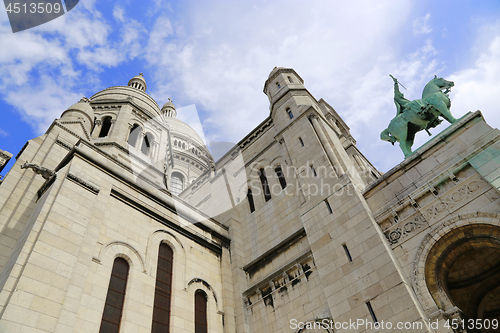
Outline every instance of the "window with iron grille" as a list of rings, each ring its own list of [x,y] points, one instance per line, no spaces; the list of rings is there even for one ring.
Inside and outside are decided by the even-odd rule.
[[[153,312],[152,333],[169,333],[171,295],[172,285],[173,251],[167,244],[162,243],[159,248],[158,262],[157,269],[155,292],[154,305]]]
[[[100,328],[100,333],[118,333],[119,331],[122,314],[129,269],[129,264],[124,258],[116,258],[113,265],[110,281]]]

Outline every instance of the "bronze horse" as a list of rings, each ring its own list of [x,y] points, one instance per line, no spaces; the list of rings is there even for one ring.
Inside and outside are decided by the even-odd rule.
[[[397,87],[398,83],[393,77],[395,84],[395,100],[398,110],[398,114],[391,121],[388,127],[380,135],[382,140],[391,142],[394,146],[394,142],[398,141],[406,159],[412,153],[411,146],[413,145],[414,139],[417,132],[435,127],[443,121],[437,117],[441,116],[452,124],[457,121],[450,112],[451,103],[449,97],[450,88],[454,86],[453,82],[435,76],[432,80],[428,82],[423,91],[422,98],[412,101],[405,99]]]

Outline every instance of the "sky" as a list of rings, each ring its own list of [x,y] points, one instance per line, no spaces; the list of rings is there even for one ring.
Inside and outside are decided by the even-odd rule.
[[[396,113],[393,97],[393,82],[389,75],[394,75],[408,90],[401,89],[407,99],[420,98],[424,85],[436,75],[456,82],[450,94],[452,114],[457,118],[479,109],[492,127],[500,127],[496,97],[500,90],[500,1],[404,1],[365,0],[353,1],[245,1],[81,0],[74,9],[55,20],[22,32],[12,33],[4,7],[0,9],[0,148],[16,155],[27,140],[43,134],[54,119],[84,96],[88,97],[110,86],[126,85],[132,77],[142,72],[147,82],[148,92],[161,106],[171,97],[178,109],[184,107],[197,108],[206,141],[236,143],[269,116],[269,101],[261,89],[274,66],[294,68],[304,80],[306,87],[316,99],[324,98],[347,123],[361,151],[379,171],[386,172],[404,159],[400,148],[379,139],[380,132],[385,129]],[[430,139],[425,132],[419,132],[415,141],[414,150]],[[434,136],[450,124],[445,121],[431,132]],[[193,120],[179,111],[178,118],[189,123]],[[14,157],[2,173],[6,173],[13,163]]]

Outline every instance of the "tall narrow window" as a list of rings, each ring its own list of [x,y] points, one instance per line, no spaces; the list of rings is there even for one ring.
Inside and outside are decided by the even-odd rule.
[[[249,204],[250,212],[251,213],[253,213],[255,211],[255,207],[254,203],[253,196],[252,192],[250,188],[248,188],[247,195],[247,199]]]
[[[171,178],[170,190],[173,194],[177,195],[180,194],[183,190],[184,177],[180,173],[176,172],[173,172]]]
[[[294,119],[292,118],[294,117],[292,112],[290,108],[287,108],[286,111],[290,119]]]
[[[141,152],[146,155],[149,155],[150,150],[152,142],[153,142],[153,136],[151,133],[147,133],[144,137],[141,149]]]
[[[270,200],[271,199],[271,195],[265,172],[263,168],[262,167],[259,171],[259,175],[261,182],[264,194],[264,197],[266,202]]]
[[[116,258],[113,265],[110,281],[100,328],[100,333],[118,333],[119,331],[122,314],[129,268],[128,262],[122,258]]]
[[[316,177],[317,177],[317,174],[315,169],[313,165],[310,166],[313,176]]]
[[[276,81],[276,85],[279,90],[281,87],[279,83],[277,82]]]
[[[170,305],[171,301],[172,279],[173,253],[171,248],[166,243],[161,243],[159,249],[155,293],[153,314],[152,333],[166,333],[170,332],[169,328],[170,318]]]
[[[299,141],[302,147],[304,147],[304,143],[301,137],[299,137]]]
[[[329,214],[333,214],[333,211],[327,199],[324,200],[324,201],[326,205],[327,209],[329,213]]]
[[[128,140],[128,144],[135,147],[138,139],[142,133],[142,130],[138,124],[134,124],[132,128],[131,129]]]
[[[99,134],[99,137],[106,137],[109,133],[109,131],[111,127],[111,117],[105,117],[102,122],[102,125],[101,130]]]
[[[208,333],[207,316],[207,296],[205,292],[201,290],[197,290],[195,293],[195,333]]]
[[[290,83],[293,83],[293,81],[291,77],[289,76],[287,77]]]
[[[287,185],[281,166],[278,165],[275,169],[276,174],[278,178],[282,189],[285,189]]]
[[[344,244],[346,243],[342,244],[342,246],[344,250],[349,261],[350,262],[352,262],[352,258],[350,253],[348,249],[346,244]]]
[[[379,322],[378,321],[376,317],[373,309],[370,302],[366,302],[367,307],[374,322],[375,323]]]

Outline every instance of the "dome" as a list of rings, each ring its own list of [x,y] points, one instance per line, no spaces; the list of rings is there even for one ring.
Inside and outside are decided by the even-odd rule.
[[[135,76],[129,81],[128,86],[116,86],[105,89],[93,95],[90,99],[92,101],[117,101],[121,102],[126,101],[131,101],[133,102],[146,111],[149,112],[151,117],[159,117],[161,114],[160,109],[156,101],[146,93],[146,82],[141,72],[140,75]]]
[[[156,101],[150,96],[146,93],[138,89],[126,86],[117,86],[105,89],[93,95],[90,99],[92,101],[103,101],[107,100],[120,101],[125,101],[127,100],[132,101],[145,110],[150,112],[152,117],[160,117],[160,109]]]
[[[83,120],[84,126],[89,134],[93,126],[94,117],[94,112],[91,106],[88,98],[83,97],[80,101],[74,104],[61,114],[61,119],[69,120],[70,119],[79,120]]]
[[[143,73],[138,74],[140,75],[135,76],[128,82],[128,86],[134,88],[138,89],[142,91],[146,92],[147,86],[146,82],[143,76]]]
[[[205,148],[207,153],[208,152],[209,152],[207,148],[206,147],[205,143],[194,129],[187,124],[180,120],[175,118],[167,118],[167,123],[169,124],[171,132],[175,135],[175,134],[190,138],[192,140],[198,145]]]
[[[161,110],[167,117],[171,117],[175,118],[177,114],[177,112],[173,103],[172,102],[172,101],[169,97],[169,102],[168,102],[163,106]]]

